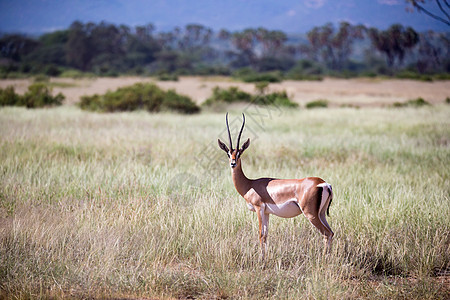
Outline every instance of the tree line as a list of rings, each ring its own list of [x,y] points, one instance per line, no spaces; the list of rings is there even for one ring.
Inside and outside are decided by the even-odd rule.
[[[450,34],[430,31],[417,33],[413,28],[395,24],[384,30],[343,22],[337,25],[329,23],[322,26],[315,27],[304,35],[289,35],[282,31],[263,28],[251,28],[234,32],[223,29],[217,32],[200,24],[191,24],[168,31],[159,31],[151,24],[133,27],[108,23],[83,23],[75,20],[68,29],[44,34],[37,38],[19,34],[5,34],[0,39],[0,73],[4,77],[20,74],[36,74],[43,73],[53,77],[69,70],[92,73],[99,76],[113,76],[121,74],[131,74],[148,75],[160,74],[229,75],[234,74],[276,72],[286,77],[296,79],[306,79],[324,75],[339,76],[364,76],[408,74],[438,74],[445,75],[450,73]]]

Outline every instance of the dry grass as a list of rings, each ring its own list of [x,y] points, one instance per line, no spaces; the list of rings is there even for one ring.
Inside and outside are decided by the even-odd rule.
[[[448,299],[450,295],[448,275],[450,268],[450,168],[450,107],[441,105],[422,109],[343,109],[276,111],[258,111],[251,107],[247,109],[247,126],[243,136],[252,138],[252,144],[243,157],[243,169],[249,177],[273,176],[287,178],[315,175],[322,177],[332,184],[335,192],[329,222],[336,234],[334,247],[330,256],[322,257],[322,239],[303,216],[292,219],[271,218],[268,259],[265,268],[258,262],[257,217],[248,210],[232,185],[226,158],[216,145],[217,137],[224,134],[224,114],[206,113],[189,117],[170,114],[125,113],[101,114],[83,112],[73,107],[36,110],[17,108],[1,108],[0,114],[0,289],[2,298],[220,298],[393,299]],[[239,121],[240,108],[230,113]],[[231,120],[235,131],[240,124]]]

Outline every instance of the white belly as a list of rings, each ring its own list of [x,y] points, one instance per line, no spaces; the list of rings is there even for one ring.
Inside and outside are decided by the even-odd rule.
[[[282,204],[265,204],[265,213],[273,214],[280,217],[285,218],[291,218],[300,215],[302,212],[295,198]]]

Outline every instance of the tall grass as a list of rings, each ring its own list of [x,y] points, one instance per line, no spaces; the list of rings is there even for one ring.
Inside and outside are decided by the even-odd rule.
[[[290,298],[341,299],[381,298],[444,299],[449,297],[448,276],[450,268],[450,171],[448,167],[450,158],[450,106],[415,109],[340,109],[279,111],[263,120],[247,112],[247,126],[243,136],[252,138],[252,144],[242,158],[244,172],[251,178],[266,176],[297,178],[314,175],[322,177],[332,184],[335,194],[328,220],[336,235],[332,253],[322,257],[322,239],[303,216],[291,219],[271,218],[267,264],[260,265],[256,215],[248,210],[232,185],[226,156],[216,147],[216,139],[224,130],[224,115],[211,113],[189,116],[138,112],[111,114],[87,113],[72,107],[31,110],[20,108],[1,108],[0,116],[0,294],[9,298],[66,297],[113,298]],[[241,125],[231,122],[234,131]],[[239,116],[240,110],[229,114]]]

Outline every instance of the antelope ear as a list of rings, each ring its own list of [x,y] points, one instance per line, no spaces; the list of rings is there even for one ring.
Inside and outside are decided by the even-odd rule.
[[[248,138],[246,142],[242,145],[242,147],[240,151],[242,153],[249,147],[250,143],[250,138]]]
[[[218,140],[218,144],[221,149],[227,153],[228,156],[229,150],[229,149],[219,138]]]

